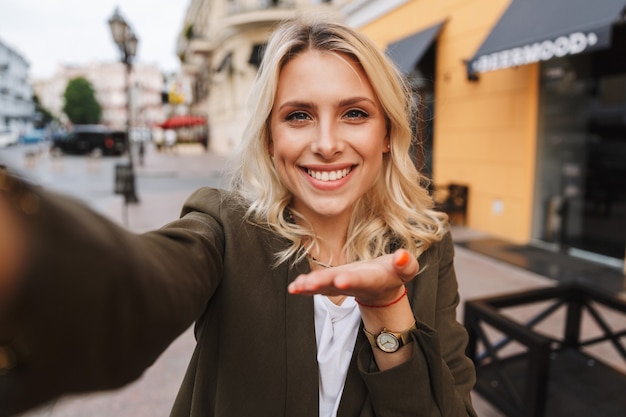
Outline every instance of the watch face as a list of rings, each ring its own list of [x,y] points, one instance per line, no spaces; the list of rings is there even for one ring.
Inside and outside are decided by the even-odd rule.
[[[399,349],[400,345],[399,341],[396,336],[390,333],[386,332],[381,332],[377,337],[376,341],[379,348],[385,352],[390,353],[396,352]]]

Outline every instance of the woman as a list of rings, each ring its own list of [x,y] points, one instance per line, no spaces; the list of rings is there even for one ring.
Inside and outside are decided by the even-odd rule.
[[[459,298],[453,264],[453,248],[444,214],[436,212],[408,153],[411,140],[409,95],[396,70],[369,40],[343,25],[303,19],[281,25],[269,41],[253,94],[254,115],[247,127],[229,191],[201,188],[188,199],[179,219],[154,232],[136,236],[108,222],[75,202],[38,190],[6,176],[0,218],[14,235],[28,238],[24,245],[16,245],[3,268],[5,303],[0,332],[11,367],[0,379],[0,404],[8,404],[4,416],[66,393],[118,387],[138,377],[179,334],[195,321],[197,345],[173,408],[171,416],[474,416],[469,394],[474,382],[473,364],[464,354],[467,333],[454,317]],[[10,220],[20,216],[23,230]]]

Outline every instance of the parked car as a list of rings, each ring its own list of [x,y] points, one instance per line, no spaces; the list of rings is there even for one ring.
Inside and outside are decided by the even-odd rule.
[[[37,144],[45,141],[47,136],[45,129],[32,129],[19,136],[19,143],[26,144]]]
[[[18,143],[19,137],[18,132],[9,128],[4,128],[0,128],[0,148],[14,145]]]
[[[53,152],[58,152],[81,155],[87,154],[96,155],[119,155],[123,154],[126,148],[126,138],[125,132],[113,131],[102,125],[76,125],[72,130],[64,134],[58,134],[53,136],[51,150]]]

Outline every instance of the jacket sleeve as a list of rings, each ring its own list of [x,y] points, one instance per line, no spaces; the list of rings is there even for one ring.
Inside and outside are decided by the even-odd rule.
[[[358,358],[360,371],[369,393],[374,415],[378,417],[394,416],[431,417],[438,416],[463,417],[476,415],[471,402],[470,392],[475,382],[475,371],[472,362],[465,354],[467,339],[466,329],[456,320],[456,309],[459,303],[458,286],[453,264],[454,248],[449,233],[442,241],[429,250],[428,256],[419,260],[422,266],[426,265],[425,271],[416,277],[410,288],[412,307],[416,317],[417,329],[413,333],[413,354],[407,362],[397,367],[381,372],[376,367],[371,347],[367,343],[361,347]]]
[[[92,211],[77,201],[32,187],[29,191],[39,202],[37,212],[31,217],[32,247],[26,272],[20,278],[18,289],[0,315],[0,349],[11,361],[0,374],[0,416],[4,417],[41,404],[63,394],[117,388],[137,379],[157,358],[177,336],[186,330],[201,313],[219,282],[222,266],[223,238],[219,221],[206,213],[192,212],[157,231],[139,235],[131,233]]]

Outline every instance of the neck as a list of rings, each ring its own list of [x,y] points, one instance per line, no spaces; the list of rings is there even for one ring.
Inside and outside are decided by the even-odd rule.
[[[329,263],[325,263],[319,260],[313,256],[309,254],[308,256],[311,263],[312,262],[314,264],[323,268],[331,268],[335,265],[333,265]]]
[[[336,241],[330,241],[323,236],[317,235],[317,240],[315,244],[310,241],[305,241],[305,246],[307,249],[307,254],[311,262],[322,267],[327,268],[340,265],[346,263],[343,250],[345,239],[336,239]]]
[[[349,224],[349,216],[345,215],[339,215],[332,217],[306,216],[309,224],[316,239],[315,244],[312,240],[306,239],[302,242],[307,251],[310,263],[326,268],[339,265],[346,262],[343,251],[346,242],[346,238]],[[299,221],[294,218],[294,222]]]

